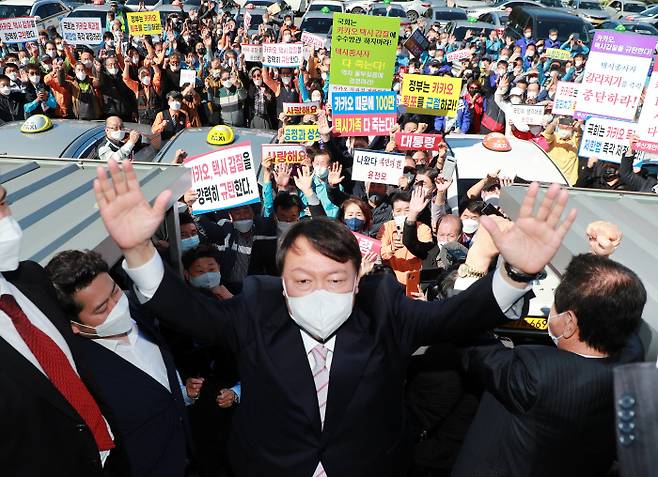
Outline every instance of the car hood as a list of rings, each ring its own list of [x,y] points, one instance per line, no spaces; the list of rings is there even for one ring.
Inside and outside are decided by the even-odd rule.
[[[577,12],[578,13],[582,15],[594,18],[608,18],[608,16],[606,12],[600,10],[590,9],[578,9]]]

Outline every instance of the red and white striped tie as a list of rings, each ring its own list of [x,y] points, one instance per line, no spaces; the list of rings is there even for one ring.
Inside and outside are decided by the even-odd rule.
[[[315,362],[315,366],[313,371],[313,375],[316,389],[321,421],[322,427],[324,423],[328,392],[329,378],[329,371],[326,366],[326,360],[329,349],[320,344],[311,349]],[[312,477],[321,477],[326,475],[326,474],[320,461]]]

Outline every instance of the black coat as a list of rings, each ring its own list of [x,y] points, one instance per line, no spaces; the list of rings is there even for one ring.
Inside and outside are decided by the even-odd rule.
[[[606,475],[615,457],[615,440],[612,367],[619,362],[613,358],[587,358],[549,346],[519,346],[511,350],[498,345],[470,349],[467,354],[468,369],[479,378],[486,390],[457,462],[451,475],[455,477],[522,476],[600,477]]]
[[[0,446],[0,468],[3,476],[47,476],[51,477],[94,476],[104,476],[98,451],[93,435],[76,411],[51,383],[48,378],[2,338],[0,338],[0,361],[2,368],[0,375],[0,429],[4,430],[3,442]],[[70,326],[59,306],[54,289],[45,271],[35,262],[22,262],[16,271],[3,273],[4,277],[33,302],[52,322],[64,338],[69,342],[73,337]],[[106,471],[111,468],[112,453],[106,463]],[[122,470],[113,475],[126,475]]]
[[[135,121],[133,117],[137,111],[137,107],[135,94],[128,88],[123,80],[121,71],[115,75],[110,75],[103,70],[99,75],[99,79],[103,111],[104,117],[113,116],[119,116],[125,122]]]
[[[464,292],[445,302],[416,302],[405,297],[403,288],[390,276],[368,276],[361,281],[354,309],[350,317],[338,331],[330,374],[329,394],[324,425],[322,430],[315,387],[299,328],[288,315],[280,278],[256,276],[245,279],[243,292],[230,300],[209,299],[191,290],[171,272],[167,271],[155,295],[147,304],[163,322],[183,333],[226,347],[236,355],[242,387],[242,398],[234,417],[229,453],[235,474],[244,477],[310,477],[320,460],[329,476],[399,476],[407,462],[405,452],[408,447],[404,435],[406,420],[403,404],[403,385],[410,356],[419,345],[466,336],[494,326],[505,319],[493,295],[490,276],[479,281]]]
[[[0,95],[0,121],[7,122],[19,120],[24,120],[24,113],[25,95],[20,92],[11,92],[8,96]]]

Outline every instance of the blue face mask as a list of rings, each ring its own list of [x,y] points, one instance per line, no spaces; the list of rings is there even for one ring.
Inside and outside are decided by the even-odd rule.
[[[195,277],[191,277],[189,281],[192,286],[199,288],[212,289],[220,285],[221,278],[221,274],[218,272],[207,272]]]
[[[200,244],[200,240],[197,234],[193,236],[187,238],[181,239],[181,249],[183,253],[187,251],[195,248]]]
[[[365,225],[365,221],[361,219],[355,217],[353,218],[344,219],[344,221],[345,225],[352,231],[356,232],[361,231],[364,225]]]

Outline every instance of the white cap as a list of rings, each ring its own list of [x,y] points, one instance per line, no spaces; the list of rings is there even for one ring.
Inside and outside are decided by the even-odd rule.
[[[519,96],[519,97],[523,96],[524,92],[521,88],[517,87],[513,87],[510,91],[509,96]]]

